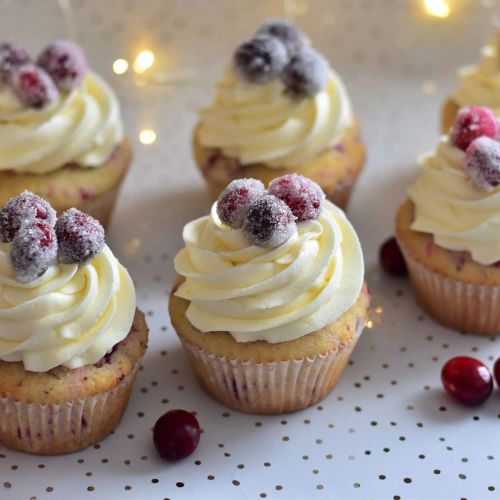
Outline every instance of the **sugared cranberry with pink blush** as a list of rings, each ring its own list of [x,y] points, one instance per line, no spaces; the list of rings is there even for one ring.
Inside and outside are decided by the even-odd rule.
[[[88,66],[83,52],[73,43],[65,40],[59,40],[54,42],[43,50],[43,52],[38,56],[37,64],[45,70],[52,78],[59,89],[64,92],[70,91],[80,85],[83,81],[88,71]]]
[[[0,42],[0,81],[7,81],[15,70],[21,66],[29,63],[30,57],[27,51],[22,47],[11,42]]]
[[[451,359],[442,367],[441,377],[444,388],[455,400],[462,404],[469,406],[473,406],[481,404],[490,396],[493,389],[493,378],[489,369],[479,360],[465,356],[459,356]]]
[[[29,221],[21,226],[11,243],[10,256],[12,264],[17,280],[24,283],[33,281],[43,274],[55,261],[57,256],[57,240],[53,226],[46,223],[37,221]]]
[[[261,181],[253,179],[238,179],[232,181],[223,191],[219,197],[217,203],[217,213],[221,221],[228,226],[234,229],[240,229],[243,225],[244,217],[251,203],[263,197],[266,193],[264,185]]]
[[[479,106],[471,106],[473,107],[462,108],[458,113],[451,131],[451,140],[457,147],[464,151],[467,149],[471,142],[480,137],[485,136],[491,138],[495,138],[499,132],[499,124],[492,110],[488,108]]]
[[[469,146],[466,151],[465,172],[475,185],[484,190],[489,191],[495,190],[500,184],[500,143],[493,139],[483,136],[473,141]]]
[[[19,195],[10,199],[0,212],[0,241],[7,242],[12,241],[23,223],[37,220],[45,223],[51,226],[55,225],[56,215],[55,211],[48,202],[33,193],[28,191],[25,191]]]
[[[170,410],[158,419],[154,427],[153,434],[153,438],[155,446],[160,456],[165,459],[172,460],[179,460],[187,457],[191,455],[197,447],[200,439],[200,426],[195,416],[191,413],[184,410]]]
[[[59,245],[58,258],[59,262],[66,264],[83,264],[89,261],[98,255],[103,249],[105,242],[105,233],[101,224],[94,218],[87,214],[82,212],[75,208],[71,208],[58,217],[55,225],[55,229]]]
[[[42,68],[29,64],[18,68],[12,75],[11,80],[11,85],[14,92],[19,99],[24,105],[37,109],[45,108],[55,102],[58,98],[59,92],[52,79]]]
[[[273,195],[266,195],[251,204],[245,216],[243,231],[252,244],[264,248],[276,248],[288,240],[293,235],[296,230],[295,217],[286,203]]]
[[[297,219],[297,222],[302,222],[308,220],[314,220],[318,218],[325,198],[325,194],[317,183],[303,176],[294,173],[280,177],[271,181],[268,189],[268,193],[275,196],[285,202]]]
[[[386,273],[395,276],[403,276],[407,274],[407,268],[405,260],[398,243],[395,237],[391,237],[384,242],[380,248],[379,253],[379,260],[382,267]]]

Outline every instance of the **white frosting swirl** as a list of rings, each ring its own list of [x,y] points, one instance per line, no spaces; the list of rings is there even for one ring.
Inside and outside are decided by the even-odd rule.
[[[119,263],[107,245],[96,258],[84,265],[54,264],[39,278],[29,283],[21,283],[16,280],[11,264],[7,244],[0,244],[0,360],[11,362],[22,361],[27,371],[44,372],[61,365],[72,369],[96,363],[116,344],[127,336],[133,323],[136,302],[134,286],[128,273]]]
[[[82,85],[70,92],[62,94],[54,104],[42,110],[24,107],[7,85],[0,87],[0,170],[14,170],[18,172],[41,174],[52,171],[72,162],[84,167],[98,167],[108,159],[116,146],[123,138],[123,128],[118,100],[107,83],[94,73],[89,73]]]
[[[244,165],[263,162],[267,167],[295,169],[299,167],[327,148],[335,145],[346,128],[354,124],[350,101],[344,86],[339,77],[330,69],[326,87],[314,96],[300,100],[295,100],[286,95],[284,86],[278,79],[266,84],[255,84],[246,82],[236,77],[232,67],[229,66],[222,81],[218,83],[213,104],[201,112],[200,126],[198,138],[201,146],[221,149],[225,155],[237,158]]]
[[[480,105],[489,107],[494,109],[496,115],[500,115],[500,30],[493,34],[488,43],[481,51],[481,59],[479,65],[466,67],[459,69],[459,87],[453,96],[460,107],[475,105]]]
[[[363,283],[364,269],[362,251],[356,234],[341,209],[326,201],[318,221],[308,221],[297,224],[297,232],[285,243],[274,249],[266,249],[251,245],[241,230],[232,230],[221,224],[213,207],[211,215],[193,221],[185,226],[183,236],[186,246],[176,255],[175,270],[186,278],[175,294],[191,302],[185,314],[193,326],[202,332],[227,331],[239,342],[265,341],[275,343],[292,340],[316,331],[333,322],[354,305],[359,296]]]
[[[480,189],[471,182],[464,170],[465,153],[451,144],[447,136],[443,136],[435,153],[424,155],[419,162],[423,171],[409,191],[409,195],[415,206],[415,219],[411,227],[414,230],[432,234],[436,244],[446,249],[456,251],[468,251],[474,261],[484,265],[490,265],[500,260],[500,188],[490,192]]]

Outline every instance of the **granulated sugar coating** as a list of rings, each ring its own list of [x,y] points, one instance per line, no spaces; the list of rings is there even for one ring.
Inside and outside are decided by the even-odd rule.
[[[105,242],[105,233],[101,223],[89,215],[80,211],[75,208],[71,208],[62,214],[57,220],[55,228],[59,246],[58,259],[61,263],[69,264],[74,263],[80,264],[85,263],[97,256],[103,249]]]
[[[265,188],[262,182],[254,179],[238,179],[232,181],[223,191],[219,197],[217,204],[217,213],[221,221],[225,224],[234,229],[240,229],[243,225],[244,217],[251,203],[263,197],[266,193]]]
[[[55,211],[48,202],[33,193],[28,191],[25,191],[19,195],[10,199],[0,212],[0,241],[7,242],[12,241],[22,224],[36,220],[44,221],[52,227],[55,223],[56,215]]]
[[[32,221],[23,225],[12,241],[10,257],[18,281],[25,283],[32,281],[42,275],[55,260],[57,256],[57,240],[53,227],[43,222]]]
[[[59,96],[58,90],[50,75],[41,68],[30,64],[26,64],[13,73],[10,83],[14,92],[22,103],[26,106],[38,109],[44,108],[55,102]]]
[[[297,28],[286,20],[276,19],[271,19],[263,24],[258,30],[256,34],[264,34],[272,36],[280,40],[287,50],[290,57],[296,54],[307,47],[310,43],[307,37]]]
[[[459,148],[465,151],[469,145],[473,140],[482,136],[486,136],[492,138],[496,137],[499,129],[498,123],[493,111],[488,108],[479,106],[473,106],[469,108],[462,108],[458,113],[451,131],[451,138],[453,143]]]
[[[303,176],[296,174],[289,174],[273,180],[269,185],[268,192],[286,203],[296,217],[298,222],[317,219],[321,211],[325,195],[319,185],[313,181]]]
[[[286,203],[272,195],[267,195],[262,198],[252,203],[247,212],[243,228],[245,234],[254,245],[266,248],[274,248],[279,246],[289,239],[296,229],[295,221],[295,217]]]
[[[468,148],[466,152],[466,157],[465,172],[474,183],[479,187],[487,191],[491,191],[497,188],[500,184],[500,143],[493,139],[483,136],[473,141]]]
[[[29,62],[30,58],[28,52],[22,47],[11,42],[0,42],[0,81],[7,81],[15,70],[19,67]]]

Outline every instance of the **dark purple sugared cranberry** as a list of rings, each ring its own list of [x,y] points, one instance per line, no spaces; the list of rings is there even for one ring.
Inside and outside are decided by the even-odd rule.
[[[55,224],[56,215],[55,211],[48,202],[33,193],[28,191],[25,191],[19,195],[10,199],[0,212],[0,241],[7,242],[12,241],[22,224],[31,221],[37,220],[42,221],[52,226]]]
[[[308,178],[294,173],[280,177],[271,181],[268,190],[269,194],[273,195],[285,202],[297,219],[297,222],[317,219],[321,211],[325,195],[319,185]]]
[[[105,233],[103,228],[99,221],[87,214],[80,211],[75,208],[71,208],[58,217],[55,228],[59,246],[58,257],[59,262],[66,264],[82,264],[88,262],[99,254],[103,249],[105,242]]]
[[[243,225],[244,217],[249,206],[253,202],[262,197],[266,194],[265,188],[262,182],[254,179],[236,179],[231,182],[223,191],[219,197],[217,203],[217,213],[221,221],[228,226],[234,229],[240,229]]]
[[[32,281],[42,275],[55,260],[57,255],[57,239],[53,227],[43,222],[31,221],[22,225],[12,241],[10,254],[12,265],[18,280],[24,283]]]
[[[19,67],[12,75],[11,84],[14,92],[24,105],[38,109],[44,108],[57,100],[59,93],[51,77],[41,68],[30,64]]]
[[[495,363],[494,366],[494,370],[493,368],[494,376],[498,387],[499,386],[500,388],[500,358],[498,358]]]
[[[19,67],[30,62],[30,57],[27,51],[22,47],[10,42],[0,42],[0,81],[7,81],[15,70]]]
[[[309,45],[309,41],[305,35],[296,27],[287,21],[279,19],[271,19],[265,23],[258,29],[257,34],[263,34],[272,36],[280,40],[287,50],[290,57],[296,54],[307,47]]]
[[[154,443],[159,454],[162,458],[170,460],[179,460],[187,457],[192,454],[198,445],[200,437],[200,427],[198,422],[194,415],[184,410],[170,410],[159,418],[154,426],[153,437]]]
[[[328,73],[328,66],[322,55],[311,49],[307,49],[295,55],[286,66],[280,76],[282,82],[286,90],[286,94],[295,99],[301,99],[314,96],[327,85]]]
[[[289,59],[287,51],[285,47],[277,38],[267,35],[257,35],[239,45],[234,54],[234,66],[237,73],[243,80],[253,83],[264,84],[276,79],[287,63]]]
[[[487,191],[491,191],[497,188],[500,184],[500,144],[496,140],[483,136],[474,140],[469,146],[466,151],[465,171],[469,178],[480,188]]]
[[[88,71],[87,63],[83,53],[74,43],[64,40],[60,40],[54,42],[43,50],[43,52],[39,55],[37,63],[41,67],[50,75],[59,89],[64,92],[70,91],[82,83]]]
[[[379,253],[379,260],[382,267],[386,273],[395,276],[402,276],[407,274],[407,266],[397,241],[395,237],[391,237],[384,242],[380,248]]]
[[[473,406],[483,403],[490,395],[493,388],[493,378],[489,369],[480,361],[474,358],[463,356],[458,356],[449,360],[442,368],[441,377],[444,388],[455,400],[462,404],[469,406]]]
[[[484,136],[495,138],[499,131],[499,125],[493,111],[488,108],[479,106],[471,106],[473,107],[462,108],[458,113],[451,131],[451,138],[453,143],[460,149],[465,151],[473,140],[479,137]]]
[[[295,217],[286,203],[272,195],[267,195],[252,203],[249,207],[245,217],[243,228],[245,234],[253,245],[265,248],[275,248],[279,246],[289,239],[296,229],[295,221]]]

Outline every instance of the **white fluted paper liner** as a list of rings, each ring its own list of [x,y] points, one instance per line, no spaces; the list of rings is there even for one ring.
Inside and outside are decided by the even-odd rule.
[[[268,362],[243,361],[216,355],[184,341],[183,345],[199,380],[204,389],[215,399],[229,407],[245,413],[276,414],[297,411],[312,405],[324,398],[333,389],[345,366],[364,326],[364,322],[360,321],[354,340],[348,345],[341,344],[335,349],[326,354],[304,359]]]
[[[418,301],[426,311],[438,321],[445,325],[461,331],[486,335],[495,335],[500,334],[500,286],[484,285],[463,282],[443,275],[428,268],[418,261],[400,244],[407,264],[410,276]]]
[[[75,452],[93,444],[107,436],[118,424],[127,405],[131,390],[133,386],[137,371],[137,367],[109,391],[81,399],[52,404],[29,403],[22,401],[16,401],[7,397],[0,398],[0,444],[21,451],[34,454],[51,455]]]

